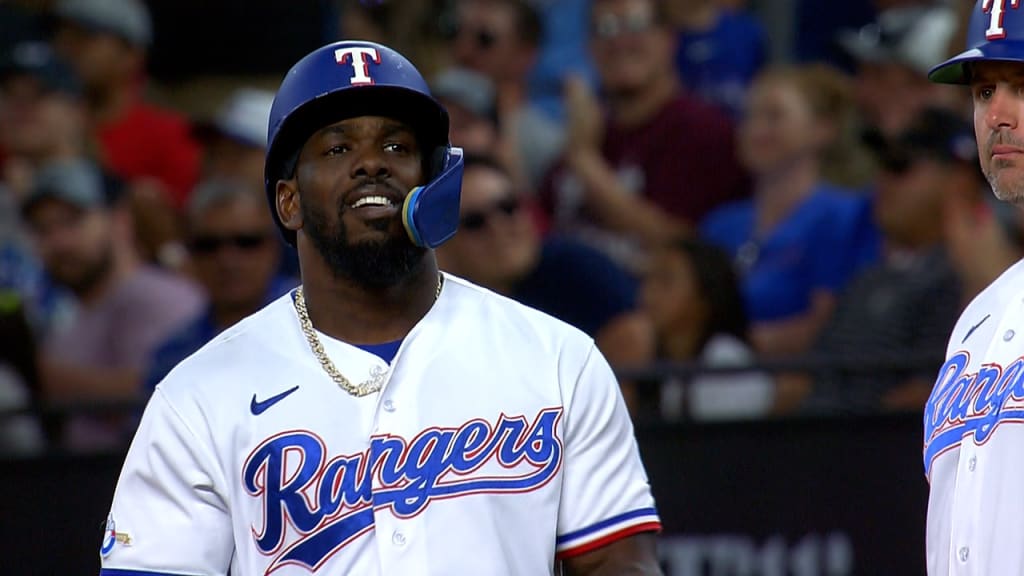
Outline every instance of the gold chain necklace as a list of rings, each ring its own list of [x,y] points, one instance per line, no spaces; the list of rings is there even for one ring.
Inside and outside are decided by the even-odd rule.
[[[352,384],[335,366],[326,353],[322,344],[314,331],[306,306],[302,286],[296,289],[294,304],[300,323],[301,328],[314,355],[320,363],[323,369],[339,387],[351,395],[358,397],[363,397],[379,391],[383,383],[386,371],[375,365],[370,373],[370,379],[357,385]],[[437,285],[434,297],[435,302],[439,297],[443,284],[443,275],[439,271]]]

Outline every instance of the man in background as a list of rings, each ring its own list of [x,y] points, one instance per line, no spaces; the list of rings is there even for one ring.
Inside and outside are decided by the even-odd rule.
[[[437,251],[440,267],[562,320],[589,334],[612,366],[637,366],[653,359],[653,338],[649,324],[638,308],[637,282],[606,256],[593,248],[567,238],[542,238],[530,215],[524,198],[514,188],[509,174],[495,160],[484,157],[466,157],[460,211],[460,227],[455,237]],[[631,400],[631,390],[625,390],[627,401]]]
[[[527,0],[458,0],[455,4],[455,31],[452,43],[452,57],[457,65],[478,72],[490,80],[493,85],[503,160],[520,185],[536,188],[560,154],[564,141],[564,134],[559,124],[529,101],[529,76],[537,60],[545,26],[537,10]]]
[[[957,105],[958,94],[948,87],[929,82],[926,76],[929,68],[944,58],[957,27],[957,15],[951,7],[935,2],[898,5],[881,12],[875,22],[856,31],[847,31],[839,35],[838,40],[841,50],[856,63],[856,85],[860,108],[869,126],[891,137],[907,129],[921,111],[930,107],[949,107]]]
[[[248,185],[259,189],[264,186],[264,165],[270,112],[274,97],[272,92],[250,87],[244,87],[236,90],[224,101],[213,118],[194,123],[192,132],[196,139],[203,144],[202,171],[203,182],[215,180],[226,180]],[[278,241],[279,249],[283,250],[280,267],[282,275],[298,277],[298,261],[294,251],[286,249],[283,242]]]
[[[176,208],[184,206],[188,194],[197,181],[200,149],[190,136],[188,121],[178,114],[146,103],[142,96],[147,48],[152,44],[152,25],[148,10],[142,0],[58,0],[54,11],[58,21],[53,42],[57,49],[72,65],[83,83],[92,129],[99,143],[102,165],[130,183],[140,179],[151,182],[166,203]]]
[[[566,91],[568,135],[562,167],[553,173],[541,193],[556,230],[570,234],[604,251],[624,266],[635,266],[646,245],[657,245],[694,226],[715,206],[748,194],[746,178],[736,159],[733,128],[726,114],[684,93],[674,67],[675,33],[667,21],[663,5],[653,0],[594,0],[591,13],[591,48],[601,81],[601,91],[606,98],[607,115],[587,85],[578,79],[569,80]]]
[[[193,193],[187,211],[188,246],[195,274],[206,294],[208,304],[206,310],[159,345],[149,366],[145,394],[149,394],[174,366],[196,351],[224,329],[261,308],[296,285],[296,279],[278,275],[281,245],[267,208],[262,187],[247,180],[214,179],[201,183]]]
[[[46,276],[22,220],[20,205],[30,192],[37,170],[47,163],[85,158],[88,147],[88,129],[81,88],[71,68],[55,54],[49,45],[41,42],[24,42],[16,45],[0,59],[0,289],[8,289],[18,295],[35,334],[44,334],[67,310],[67,298]],[[113,185],[112,178],[106,178],[105,185]]]
[[[930,108],[918,114],[911,125],[899,135],[875,143],[881,170],[875,199],[874,218],[882,235],[882,261],[855,277],[839,299],[835,313],[820,335],[812,352],[829,357],[861,358],[865,367],[877,361],[902,360],[904,365],[884,371],[859,371],[820,378],[811,399],[811,408],[858,412],[891,409],[916,410],[925,402],[934,378],[934,369],[943,355],[947,339],[961,309],[960,281],[948,255],[945,234],[945,212],[950,196],[968,191],[972,193],[985,183],[977,164],[976,146],[970,126],[955,113]]]
[[[465,68],[453,67],[445,70],[437,75],[431,84],[432,95],[449,111],[450,123],[450,138],[453,145],[461,147],[467,154],[482,156],[503,157],[501,142],[495,87],[492,81],[481,73]]]
[[[48,402],[135,401],[145,366],[156,345],[201,310],[202,296],[194,286],[175,276],[142,263],[134,246],[131,217],[122,200],[104,189],[98,167],[84,160],[55,162],[40,168],[22,210],[49,277],[73,294],[76,308],[67,325],[55,327],[42,346],[40,372],[43,396]],[[121,441],[116,420],[79,416],[70,419],[64,433],[66,447],[78,450],[109,448]]]

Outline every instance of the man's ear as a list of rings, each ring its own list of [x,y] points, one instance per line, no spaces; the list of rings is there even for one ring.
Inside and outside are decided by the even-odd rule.
[[[288,230],[296,232],[302,228],[303,223],[302,219],[301,202],[296,179],[291,179],[287,180],[278,180],[276,187],[276,202],[275,204],[278,216],[284,227]]]

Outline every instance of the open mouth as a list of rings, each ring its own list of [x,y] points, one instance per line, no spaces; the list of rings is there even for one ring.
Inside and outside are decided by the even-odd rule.
[[[393,208],[397,206],[392,200],[384,196],[378,195],[372,195],[360,198],[350,205],[351,208],[356,209],[364,207],[372,207]]]

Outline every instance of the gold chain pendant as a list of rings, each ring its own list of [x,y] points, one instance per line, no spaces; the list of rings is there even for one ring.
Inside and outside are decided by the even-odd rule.
[[[358,397],[363,397],[378,392],[382,387],[387,371],[375,365],[370,372],[370,379],[357,385],[352,384],[335,366],[328,357],[321,342],[314,331],[306,306],[302,286],[296,289],[294,305],[300,322],[300,326],[314,355],[321,365],[323,369],[339,387],[351,395]],[[439,297],[443,283],[443,275],[439,272],[437,286],[434,301]]]

